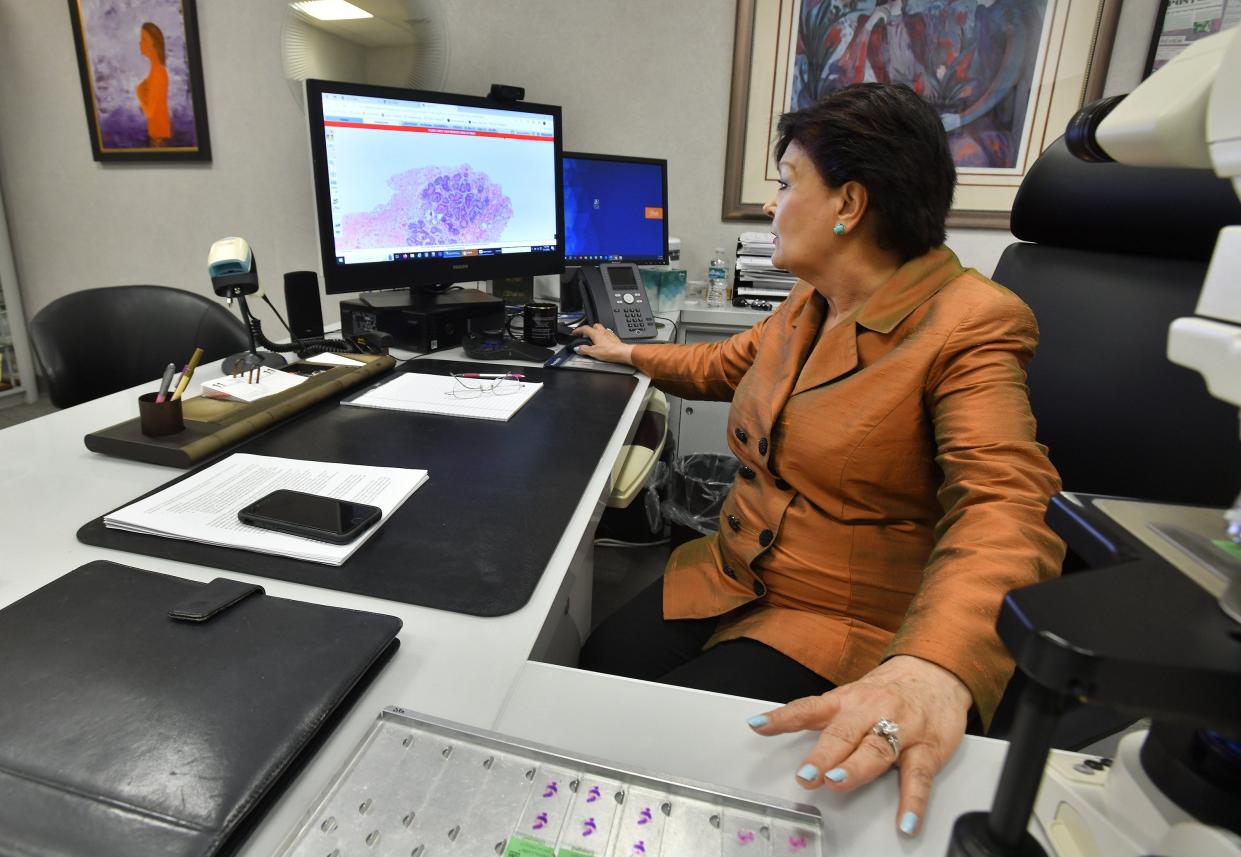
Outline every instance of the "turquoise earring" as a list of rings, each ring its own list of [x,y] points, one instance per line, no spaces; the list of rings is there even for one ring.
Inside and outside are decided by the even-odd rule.
[[[846,231],[846,226],[842,223],[838,222],[833,228],[833,231],[836,236],[840,236],[844,235]]]

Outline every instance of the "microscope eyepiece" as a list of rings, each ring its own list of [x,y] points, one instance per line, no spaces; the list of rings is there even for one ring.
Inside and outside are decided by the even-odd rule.
[[[1065,134],[1065,141],[1068,151],[1078,159],[1089,162],[1110,162],[1115,161],[1097,141],[1096,135],[1099,125],[1126,96],[1119,95],[1105,98],[1086,105],[1077,111],[1068,124]]]

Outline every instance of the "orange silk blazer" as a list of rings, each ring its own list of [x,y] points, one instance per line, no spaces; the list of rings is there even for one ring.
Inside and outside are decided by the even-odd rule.
[[[951,670],[968,686],[984,725],[988,724],[1014,666],[994,628],[1004,593],[1058,575],[1065,547],[1043,521],[1047,503],[1060,487],[1058,475],[1035,437],[1024,372],[1039,337],[1032,312],[1016,295],[960,264],[950,249],[939,248],[910,261],[837,325],[823,331],[827,302],[803,281],[771,316],[726,341],[696,345],[638,345],[632,360],[660,389],[685,398],[731,400],[727,442],[742,466],[721,511],[719,533],[682,545],[670,558],[664,582],[664,615],[668,619],[722,617],[708,645],[743,636],[768,644],[837,684],[854,681],[894,654],[916,655]]]

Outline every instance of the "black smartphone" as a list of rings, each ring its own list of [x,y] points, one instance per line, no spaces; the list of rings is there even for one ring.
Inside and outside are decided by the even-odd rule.
[[[280,488],[239,511],[238,516],[241,523],[336,544],[345,544],[351,542],[380,519],[382,511],[376,506]]]

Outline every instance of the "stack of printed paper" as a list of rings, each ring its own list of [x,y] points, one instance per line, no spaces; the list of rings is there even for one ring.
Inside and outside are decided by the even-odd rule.
[[[745,232],[739,235],[737,253],[737,285],[736,292],[738,296],[776,300],[783,300],[796,282],[796,277],[786,270],[775,267],[772,258],[775,248],[774,238],[770,232]]]
[[[104,517],[104,525],[109,528],[241,549],[338,566],[354,553],[428,477],[427,470],[330,463],[237,453]],[[289,489],[378,506],[384,517],[352,543],[339,545],[242,524],[238,518],[238,511],[277,489]]]

